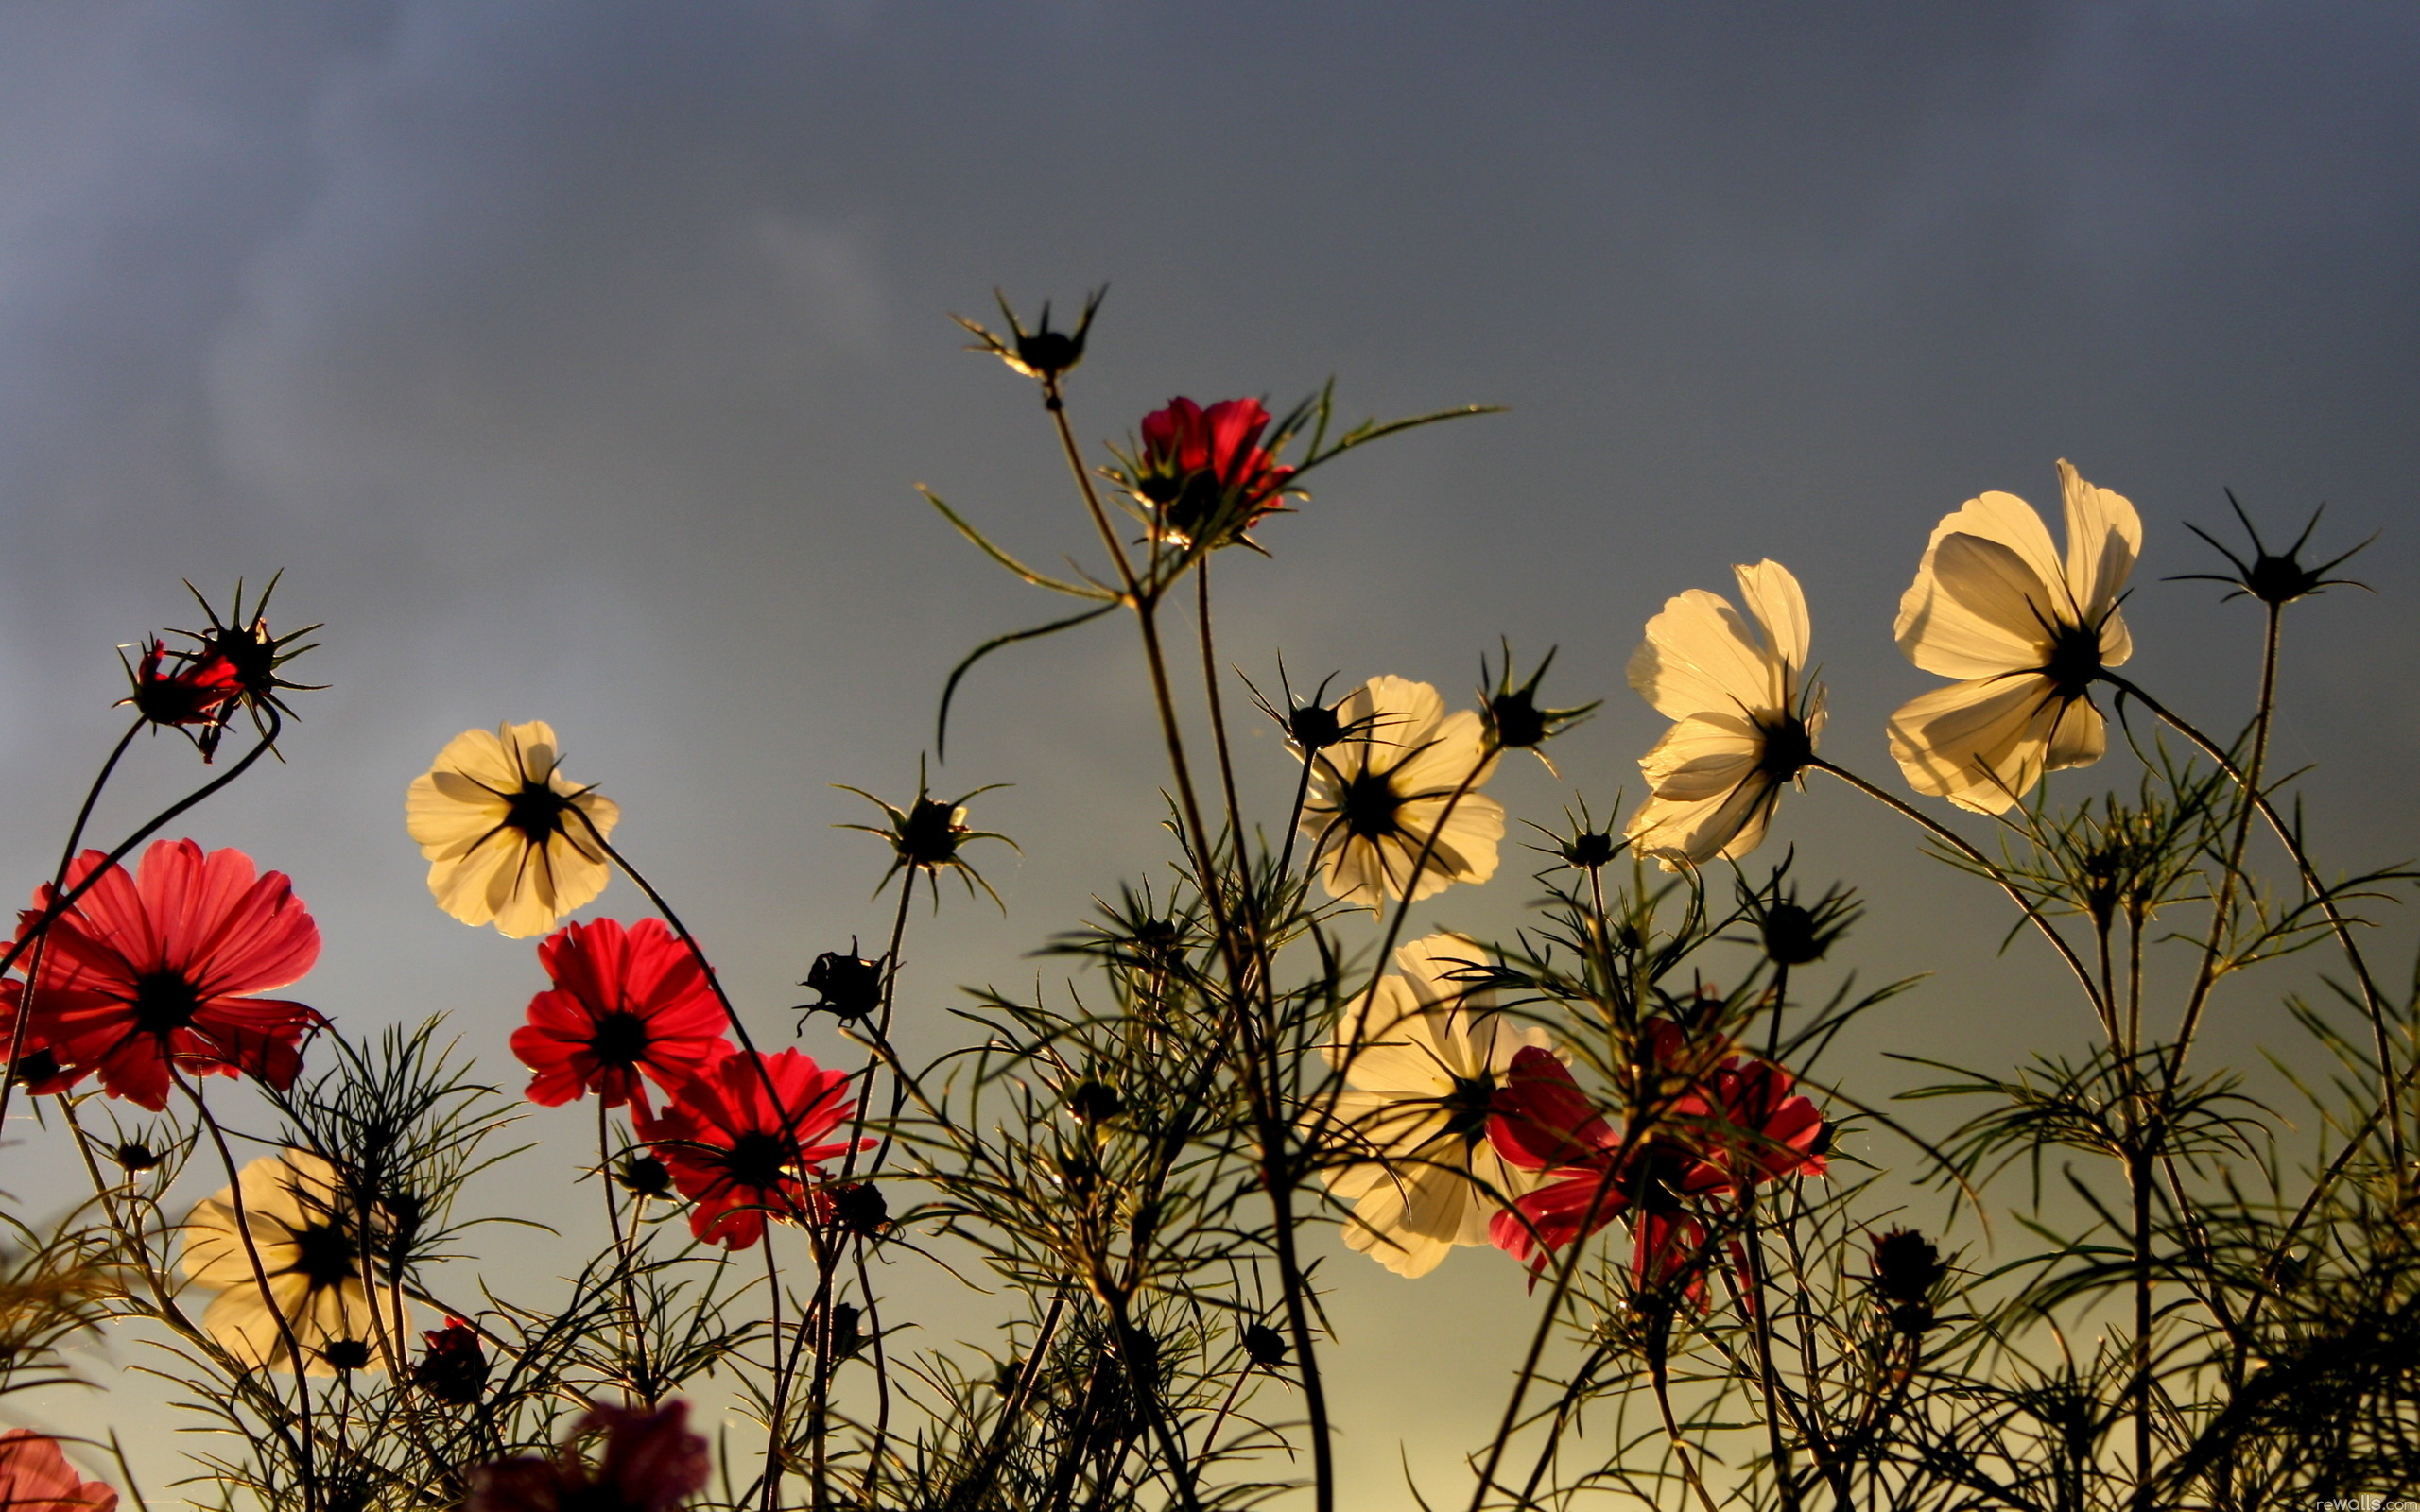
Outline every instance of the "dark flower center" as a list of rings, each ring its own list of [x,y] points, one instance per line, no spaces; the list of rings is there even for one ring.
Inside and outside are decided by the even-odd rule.
[[[1771,724],[1759,726],[1764,738],[1762,754],[1757,768],[1759,775],[1776,782],[1792,779],[1813,760],[1813,739],[1805,722],[1795,714],[1784,714]]]
[[[296,1255],[287,1271],[304,1276],[315,1289],[337,1287],[354,1276],[357,1252],[349,1235],[337,1225],[308,1221],[291,1233]]]
[[[2100,638],[2098,629],[2064,624],[2058,628],[2042,673],[2052,681],[2057,697],[2070,700],[2083,696],[2101,671]]]
[[[143,974],[136,979],[131,1004],[139,1031],[162,1035],[189,1026],[202,1000],[192,982],[181,971],[165,971]]]
[[[780,1135],[760,1131],[751,1131],[737,1136],[719,1162],[732,1184],[766,1191],[782,1185],[793,1152]]]
[[[1492,1074],[1475,1078],[1455,1077],[1452,1091],[1442,1100],[1447,1118],[1447,1132],[1461,1137],[1468,1144],[1476,1144],[1484,1135],[1488,1120],[1493,1110],[1495,1083]]]
[[[340,1338],[329,1341],[322,1350],[323,1357],[328,1365],[341,1372],[363,1368],[369,1365],[372,1357],[370,1347],[365,1341]]]
[[[651,1043],[651,1038],[643,1020],[633,1013],[624,1010],[614,1010],[596,1017],[589,1043],[590,1052],[605,1066],[626,1070],[635,1068],[644,1058]]]
[[[1405,799],[1394,788],[1390,774],[1365,769],[1350,779],[1341,797],[1340,815],[1350,834],[1364,838],[1379,838],[1402,833],[1395,817]]]
[[[543,845],[562,830],[562,814],[572,805],[569,798],[544,783],[528,782],[507,799],[508,809],[506,823],[519,832],[533,845]]]

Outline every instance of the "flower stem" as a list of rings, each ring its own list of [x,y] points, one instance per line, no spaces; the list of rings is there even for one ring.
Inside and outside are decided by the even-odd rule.
[[[2067,964],[2114,1043],[2121,1035],[2114,1005],[2107,1002],[2086,966],[2069,943],[2003,871],[1970,842],[1901,799],[1843,768],[1819,757],[1809,761],[1809,767],[1831,775],[1920,826],[1940,842],[1955,850],[2001,888]]]

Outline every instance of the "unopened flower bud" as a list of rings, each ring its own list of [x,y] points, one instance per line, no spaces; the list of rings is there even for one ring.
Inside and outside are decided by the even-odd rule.
[[[151,1169],[159,1164],[163,1157],[141,1142],[130,1141],[118,1145],[113,1154],[118,1164],[129,1173],[139,1173]]]
[[[1273,1369],[1285,1364],[1289,1348],[1283,1334],[1264,1324],[1254,1322],[1244,1329],[1241,1341],[1246,1354],[1254,1366],[1267,1369]]]
[[[652,1155],[640,1155],[625,1160],[615,1178],[626,1190],[641,1196],[662,1196],[671,1189],[670,1173],[666,1163]]]
[[[849,952],[826,952],[816,958],[803,986],[820,994],[818,1001],[801,1011],[827,1011],[845,1022],[864,1019],[875,1011],[882,1001],[884,963],[856,956],[857,942],[853,938]]]
[[[889,1216],[887,1200],[879,1188],[871,1182],[859,1182],[835,1188],[829,1194],[833,1223],[844,1231],[865,1237],[873,1237],[888,1226]]]
[[[1078,1084],[1066,1094],[1065,1105],[1069,1116],[1080,1123],[1098,1128],[1115,1120],[1124,1111],[1125,1104],[1115,1088],[1098,1080],[1087,1079]]]
[[[473,1406],[479,1400],[490,1367],[475,1330],[464,1319],[448,1315],[443,1330],[424,1332],[427,1350],[413,1368],[413,1383],[441,1401],[458,1406]]]

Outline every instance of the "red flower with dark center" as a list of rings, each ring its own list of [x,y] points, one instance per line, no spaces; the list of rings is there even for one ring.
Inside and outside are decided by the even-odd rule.
[[[83,1480],[60,1451],[55,1439],[19,1428],[0,1435],[0,1506],[10,1512],[113,1512],[118,1503],[117,1492],[104,1483]]]
[[[510,1040],[513,1054],[535,1073],[526,1091],[531,1102],[557,1107],[595,1091],[609,1108],[630,1103],[644,1112],[650,1108],[642,1074],[668,1091],[701,1073],[729,1047],[722,1038],[726,1017],[693,953],[660,920],[648,918],[627,928],[611,919],[567,925],[541,943],[538,955],[555,986],[532,998],[527,1022]]]
[[[193,1074],[252,1075],[281,1090],[290,1086],[300,1069],[302,1038],[325,1021],[303,1004],[251,995],[292,984],[309,971],[320,949],[317,926],[282,872],[257,873],[250,857],[233,848],[206,853],[192,840],[158,841],[147,850],[134,876],[114,866],[51,924],[31,1002],[28,1029],[51,1051],[68,1079],[97,1070],[103,1090],[155,1111],[165,1108],[173,1068]],[[104,853],[90,850],[76,859],[66,875],[71,889],[103,864]],[[34,909],[21,916],[21,938],[57,896],[46,885],[36,892]]]
[[[703,1486],[711,1471],[707,1442],[686,1428],[687,1402],[675,1400],[650,1413],[592,1404],[560,1452],[552,1458],[522,1457],[475,1468],[465,1512],[671,1512]],[[592,1467],[573,1451],[578,1437],[602,1428],[606,1439],[601,1462]]]
[[[1546,1180],[1491,1221],[1490,1240],[1538,1273],[1552,1254],[1622,1216],[1634,1233],[1634,1271],[1645,1286],[1662,1288],[1678,1281],[1685,1296],[1703,1304],[1709,1229],[1701,1213],[1703,1204],[1737,1198],[1745,1188],[1787,1176],[1824,1174],[1824,1120],[1810,1099],[1790,1093],[1795,1078],[1777,1065],[1737,1056],[1701,1070],[1709,1047],[1694,1043],[1678,1024],[1658,1018],[1642,1027],[1639,1095],[1658,1108],[1656,1125],[1634,1142],[1617,1135],[1552,1055],[1532,1048],[1521,1051],[1494,1099],[1490,1141],[1508,1164],[1545,1174]]]
[[[768,1216],[801,1224],[810,1217],[808,1188],[819,1162],[847,1150],[846,1143],[816,1144],[850,1116],[856,1104],[845,1093],[851,1076],[843,1071],[821,1069],[812,1058],[793,1049],[769,1057],[733,1049],[694,1078],[672,1090],[672,1100],[660,1116],[639,1111],[636,1128],[669,1168],[675,1188],[695,1204],[689,1219],[693,1234],[734,1249],[752,1247],[763,1235]]]
[[[1216,403],[1205,411],[1192,400],[1181,397],[1142,420],[1135,490],[1158,507],[1167,531],[1172,536],[1215,546],[1233,542],[1260,519],[1279,508],[1282,493],[1296,469],[1278,464],[1259,443],[1271,417],[1256,399],[1235,399]]]

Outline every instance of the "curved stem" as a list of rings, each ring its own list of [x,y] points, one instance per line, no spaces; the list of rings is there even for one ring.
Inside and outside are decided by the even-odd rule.
[[[247,1212],[240,1174],[222,1130],[198,1087],[187,1081],[170,1061],[170,1076],[191,1101],[228,1174],[230,1199],[235,1228],[251,1267],[262,1304],[275,1320],[294,1374],[303,1452],[299,1469],[302,1478],[306,1507],[314,1512],[321,1503],[315,1462],[311,1397],[307,1382],[306,1360],[290,1320],[272,1290]],[[268,1362],[257,1363],[266,1369]]]
[[[0,955],[0,972],[4,972],[47,936],[47,929],[132,850],[174,819],[233,782],[272,748],[283,724],[273,709],[268,713],[268,725],[253,747],[231,768],[155,816],[106,854],[78,884],[62,892],[54,885],[51,902],[29,920],[22,922],[16,938]],[[0,1079],[0,1122],[6,1119],[22,1032],[21,1026],[10,1033],[9,1079]],[[29,973],[16,1021],[20,1026],[33,1015],[36,979]],[[78,838],[99,787],[96,782],[77,823],[75,837]],[[59,880],[63,885],[65,872],[63,868]]]
[[[2279,651],[2282,606],[2270,602],[2267,610],[2258,694],[2253,729],[2253,746],[2242,782],[2247,796],[2240,801],[2203,954],[2177,1035],[2169,1071],[2170,1081],[2181,1071],[2209,995],[2220,974],[2219,958],[2229,926],[2256,805],[2247,795],[2256,791],[2263,773],[2273,719],[2275,675]]]
[[[2386,1024],[2384,1003],[2349,925],[2330,892],[2325,887],[2292,827],[2288,826],[2254,781],[2241,771],[2214,741],[2129,680],[2105,670],[2100,675],[2127,696],[2132,697],[2206,754],[2256,808],[2296,867],[2308,893],[2318,902],[2360,986],[2378,1057],[2382,1096],[2393,1080],[2393,1056]],[[2394,1163],[2402,1164],[2404,1142],[2401,1125],[2390,1103],[2381,1103]]]
[[[2069,967],[2113,1042],[2121,1036],[2114,1006],[2105,1000],[2091,972],[2075,950],[2003,871],[1970,842],[1901,799],[1859,777],[1820,757],[1809,761],[1810,769],[1824,771],[1919,825],[1940,842],[1960,853],[2009,897]]]

